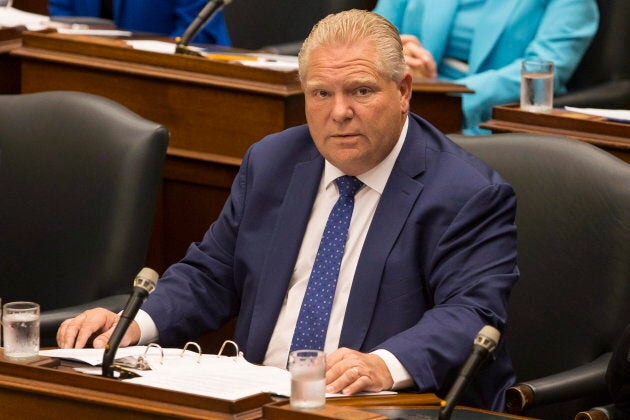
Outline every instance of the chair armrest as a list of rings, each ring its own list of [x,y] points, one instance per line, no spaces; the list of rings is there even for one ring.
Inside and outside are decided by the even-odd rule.
[[[612,353],[605,353],[590,363],[556,374],[520,383],[506,390],[506,410],[511,413],[521,413],[528,408],[549,403],[566,401],[596,392],[607,392],[605,373]]]
[[[75,316],[86,310],[98,307],[102,307],[110,310],[114,312],[118,312],[123,309],[129,297],[129,294],[122,294],[110,296],[86,303],[70,307],[61,308],[42,312],[40,319],[40,343],[42,347],[52,346],[56,345],[56,333],[60,325],[64,320]]]
[[[585,89],[572,92],[554,99],[554,106],[559,107],[568,106],[597,108],[620,109],[628,109],[630,106],[630,80],[626,79],[621,79],[601,84]]]
[[[580,412],[576,415],[574,420],[613,420],[617,419],[622,420],[624,417],[618,417],[614,404],[598,407],[594,407],[588,411],[584,411]]]

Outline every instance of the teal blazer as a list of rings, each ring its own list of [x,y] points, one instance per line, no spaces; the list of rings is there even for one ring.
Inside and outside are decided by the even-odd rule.
[[[466,134],[477,134],[483,132],[477,128],[479,123],[490,119],[492,106],[519,101],[520,91],[520,62],[526,58],[537,58],[554,61],[555,65],[555,94],[563,94],[566,90],[566,85],[590,43],[598,27],[599,14],[595,0],[487,0],[483,13],[484,17],[477,28],[472,41],[469,62],[469,75],[456,81],[473,89],[476,93],[463,95],[463,109]],[[460,0],[379,0],[374,11],[391,21],[401,33],[415,35],[433,55],[438,65],[442,60],[450,29]]]

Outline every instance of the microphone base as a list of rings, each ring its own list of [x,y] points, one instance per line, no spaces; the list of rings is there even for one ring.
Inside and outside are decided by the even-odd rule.
[[[175,53],[178,54],[194,56],[199,57],[203,57],[203,55],[197,51],[194,50],[186,46],[178,44],[176,47]]]

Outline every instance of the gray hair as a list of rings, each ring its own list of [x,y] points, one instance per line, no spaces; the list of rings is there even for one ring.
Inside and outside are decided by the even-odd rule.
[[[356,43],[365,40],[372,41],[376,49],[378,59],[377,68],[382,75],[398,82],[403,79],[406,69],[401,39],[398,30],[387,20],[379,15],[369,11],[353,9],[330,15],[317,22],[301,47],[298,58],[299,64],[299,76],[301,83],[305,82],[311,52],[317,47]]]

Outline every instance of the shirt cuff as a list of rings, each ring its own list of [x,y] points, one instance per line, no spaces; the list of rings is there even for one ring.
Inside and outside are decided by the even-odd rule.
[[[140,309],[134,319],[138,323],[140,330],[140,338],[138,344],[140,345],[144,345],[157,342],[159,339],[159,334],[156,326],[154,322],[150,316],[144,311]]]
[[[393,379],[393,384],[390,390],[395,390],[407,388],[413,386],[414,382],[410,374],[395,356],[387,350],[382,349],[378,349],[370,353],[372,353],[382,358],[385,363]]]

